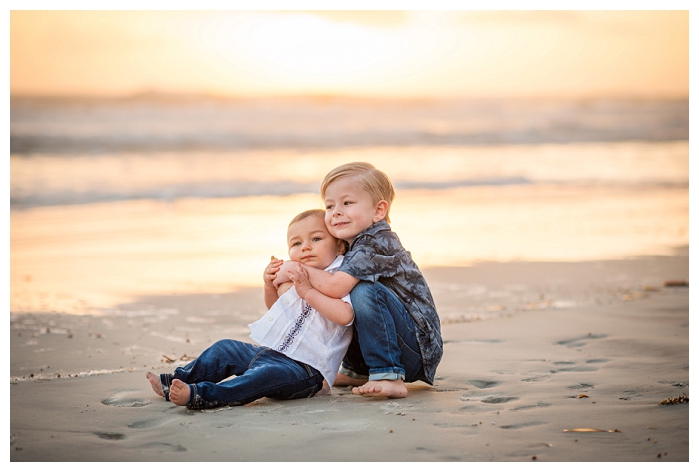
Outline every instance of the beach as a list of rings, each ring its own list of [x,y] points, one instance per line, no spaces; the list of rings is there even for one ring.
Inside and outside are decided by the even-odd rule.
[[[120,467],[119,463],[316,462],[348,468],[357,463],[427,463],[426,467],[460,467],[459,462],[562,463],[632,463],[649,468],[668,461],[689,469],[690,241],[689,11],[426,10],[149,10],[145,11],[15,10],[10,11],[8,270],[10,462],[20,467],[45,462],[68,462],[85,468]],[[428,282],[439,315],[444,352],[433,383],[409,383],[407,398],[364,398],[339,385],[323,396],[285,401],[264,398],[245,405],[192,412],[162,399],[147,379],[186,365],[219,339],[250,341],[250,325],[266,314],[262,276],[271,259],[289,259],[288,223],[301,212],[333,206],[321,198],[321,184],[334,168],[363,161],[385,173],[396,192],[385,192],[387,222]]]
[[[10,462],[218,461],[401,462],[509,461],[524,462],[626,461],[648,463],[689,460],[689,407],[679,400],[689,395],[689,108],[688,99],[393,99],[338,97],[249,98],[148,94],[120,97],[11,97],[9,314],[10,357]],[[328,396],[282,402],[266,399],[244,406],[194,412],[165,402],[152,391],[145,372],[165,373],[187,363],[220,338],[249,341],[249,325],[264,315],[261,274],[271,257],[287,258],[286,229],[295,214],[322,206],[318,185],[332,168],[353,161],[368,161],[387,174],[397,191],[390,213],[391,227],[426,276],[439,312],[445,353],[433,385],[411,383],[407,399],[365,399],[339,387]]]
[[[332,462],[397,461],[588,461],[689,462],[689,403],[659,405],[665,399],[689,396],[689,267],[688,247],[672,255],[575,262],[480,262],[467,267],[428,268],[424,271],[442,318],[444,353],[433,387],[421,382],[410,384],[406,399],[366,399],[337,386],[329,396],[287,401],[264,399],[242,406],[192,412],[164,401],[151,390],[145,372],[170,372],[220,338],[247,340],[248,324],[260,316],[261,288],[248,287],[222,292],[143,296],[111,314],[84,316],[56,313],[12,313],[10,323],[10,461],[328,461]]]

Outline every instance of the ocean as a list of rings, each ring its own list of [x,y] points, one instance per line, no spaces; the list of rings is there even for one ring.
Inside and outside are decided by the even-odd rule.
[[[688,184],[688,101],[612,101],[378,100],[341,98],[223,99],[200,97],[161,97],[156,95],[119,99],[64,99],[13,98],[11,102],[11,208],[141,199],[171,200],[184,197],[207,198],[231,198],[254,195],[284,195],[317,191],[319,180],[332,166],[350,160],[370,160],[390,172],[397,189],[429,189],[492,185],[522,185],[596,183],[608,185],[637,183],[675,185]]]
[[[389,175],[398,193],[391,212],[392,227],[421,267],[469,265],[479,261],[588,260],[669,254],[689,244],[689,100],[379,99],[343,97],[246,98],[182,95],[142,94],[124,98],[12,97],[10,119],[10,310],[94,313],[144,294],[231,291],[236,287],[261,285],[261,274],[271,254],[284,258],[286,224],[298,212],[321,205],[318,192],[321,179],[333,167],[351,161],[368,161]]]

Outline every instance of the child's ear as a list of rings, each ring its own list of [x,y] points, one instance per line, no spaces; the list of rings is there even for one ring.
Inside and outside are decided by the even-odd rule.
[[[384,200],[380,200],[375,207],[375,213],[373,218],[373,222],[375,223],[384,219],[385,219],[387,213],[389,208],[388,202]]]

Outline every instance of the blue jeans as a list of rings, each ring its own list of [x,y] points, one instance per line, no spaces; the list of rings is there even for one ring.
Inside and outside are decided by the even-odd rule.
[[[170,386],[174,378],[190,385],[190,398],[186,408],[193,409],[202,409],[246,404],[263,397],[267,397],[281,400],[312,397],[322,388],[323,378],[319,371],[308,365],[294,360],[272,349],[234,340],[220,340],[207,349],[196,359],[184,367],[175,368],[174,374],[160,374],[161,381],[166,400],[169,400]]]
[[[350,293],[355,316],[354,323],[354,335],[339,372],[354,378],[367,378],[371,380],[401,380],[412,382],[424,379],[423,363],[417,339],[416,330],[413,320],[402,303],[391,290],[380,283],[360,281]]]

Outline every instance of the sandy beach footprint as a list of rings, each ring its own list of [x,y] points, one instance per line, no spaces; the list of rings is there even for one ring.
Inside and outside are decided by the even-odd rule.
[[[599,369],[593,367],[577,366],[576,367],[572,367],[559,369],[551,369],[550,372],[552,374],[570,372],[595,372],[599,370]]]
[[[507,403],[519,400],[519,397],[502,395],[503,394],[488,394],[480,392],[473,392],[465,394],[460,397],[460,401],[465,402],[474,402],[474,404],[480,403],[489,404],[487,405]]]
[[[432,391],[441,393],[450,392],[455,392],[467,390],[469,389],[465,387],[442,387],[434,386],[436,387],[432,387]]]
[[[479,389],[487,389],[495,387],[501,384],[502,383],[498,381],[488,380],[468,380],[467,383]]]
[[[587,335],[565,340],[559,341],[554,344],[556,344],[565,346],[571,348],[577,347],[581,347],[586,345],[588,341],[599,339],[603,339],[609,336],[605,334],[596,334],[588,333]]]
[[[644,394],[649,390],[645,388],[637,388],[623,391],[622,394],[618,395],[618,399],[626,401],[633,401],[640,400],[644,398]]]
[[[383,410],[383,414],[395,414],[404,416],[406,411],[411,411],[417,409],[415,405],[408,403],[389,402],[381,405],[381,410]]]
[[[461,423],[433,423],[433,426],[440,428],[468,428],[470,429],[475,428],[479,425],[471,423],[467,424]]]
[[[118,392],[111,396],[101,401],[102,404],[110,406],[125,407],[144,407],[152,403],[147,399],[137,398],[133,396],[134,389],[125,391]]]
[[[164,442],[151,442],[136,446],[140,449],[144,449],[155,450],[159,452],[185,452],[188,450],[181,445],[177,444],[173,444]]]
[[[460,408],[460,410],[465,410],[480,409],[474,405],[480,404],[493,405],[507,403],[519,400],[519,397],[509,396],[498,393],[490,393],[484,391],[497,387],[503,383],[500,381],[485,379],[472,379],[465,382],[479,390],[475,391],[472,391],[461,396],[459,401],[468,402],[474,402],[474,404],[466,406]]]
[[[540,425],[547,424],[546,422],[538,421],[529,421],[531,422],[526,422],[511,424],[503,425],[499,427],[502,429],[522,429]]]
[[[127,424],[127,427],[131,429],[147,429],[157,427],[162,425],[172,420],[170,419],[172,418],[162,417],[160,418],[153,418],[142,420],[137,421]]]
[[[685,388],[689,386],[689,385],[688,381],[658,381],[658,383],[668,385],[675,386],[673,387]]]
[[[594,372],[600,369],[594,364],[589,364],[579,365],[575,362],[566,360],[567,361],[559,361],[553,362],[554,367],[548,371],[553,374],[564,372]]]
[[[448,423],[434,423],[433,426],[440,428],[449,428],[462,429],[458,433],[465,436],[472,436],[478,434],[478,424]]]
[[[488,397],[481,400],[482,403],[491,404],[498,404],[507,403],[519,400],[519,397],[502,396],[498,395],[494,395],[489,397]]]
[[[516,406],[517,407],[512,408],[513,411],[517,411],[526,410],[537,408],[545,408],[551,406],[551,404],[550,403],[542,402],[537,402],[536,404],[532,404]]]
[[[523,382],[540,382],[548,380],[551,376],[552,375],[540,375],[538,376],[528,377],[520,380]]]
[[[127,436],[126,435],[121,433],[107,432],[106,432],[97,431],[92,433],[97,436],[101,439],[108,440],[123,440],[127,438]]]

